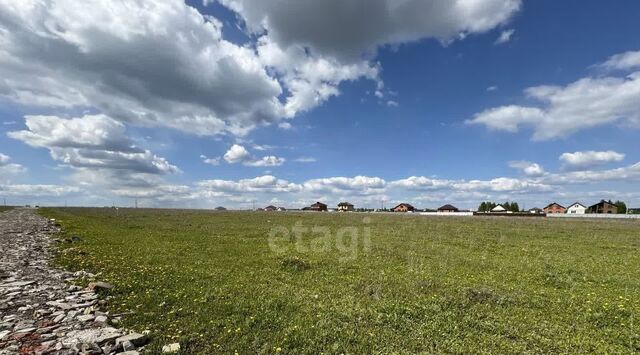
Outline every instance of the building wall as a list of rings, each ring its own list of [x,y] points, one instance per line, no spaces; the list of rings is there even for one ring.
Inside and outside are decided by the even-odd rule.
[[[544,208],[544,212],[548,214],[563,214],[566,212],[566,208],[557,205],[554,205]]]
[[[600,204],[595,206],[591,206],[594,208],[590,208],[589,213],[602,214],[617,214],[617,206],[604,203],[606,204]]]
[[[546,217],[559,218],[594,219],[594,218],[607,219],[636,219],[640,220],[640,215],[613,214],[592,214],[586,213],[588,214],[551,214]]]
[[[571,207],[567,209],[566,213],[569,214],[585,214],[586,212],[586,207],[578,206],[571,206]]]

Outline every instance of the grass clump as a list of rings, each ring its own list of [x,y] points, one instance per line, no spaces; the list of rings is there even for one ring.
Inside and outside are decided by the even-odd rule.
[[[310,263],[304,260],[297,256],[287,257],[283,258],[280,263],[283,269],[296,272],[304,271],[310,269],[311,267]]]

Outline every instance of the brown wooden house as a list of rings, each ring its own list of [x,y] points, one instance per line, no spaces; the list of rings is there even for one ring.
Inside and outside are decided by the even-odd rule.
[[[544,208],[543,211],[547,214],[565,214],[567,209],[563,206],[555,202],[553,202]]]
[[[415,208],[411,205],[407,203],[400,203],[400,204],[393,208],[392,211],[395,212],[411,212],[415,211]]]
[[[617,214],[618,212],[618,206],[614,204],[604,200],[601,200],[600,202],[589,207],[586,211],[586,213],[591,214]]]
[[[318,211],[320,212],[324,211],[328,211],[327,205],[320,202],[316,202],[309,207],[308,210],[314,211]]]

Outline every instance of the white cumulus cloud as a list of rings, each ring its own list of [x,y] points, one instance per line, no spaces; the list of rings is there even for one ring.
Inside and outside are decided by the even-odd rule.
[[[0,153],[0,178],[7,177],[13,175],[15,175],[26,172],[26,168],[19,164],[11,162],[11,158],[7,155]]]
[[[623,160],[626,154],[624,154],[609,150],[610,151],[581,151],[570,153],[563,153],[559,158],[563,163],[563,167],[568,170],[585,170],[601,165],[613,162],[619,162]]]
[[[498,45],[506,43],[510,41],[515,31],[514,29],[509,29],[501,32],[500,35],[496,41],[495,44]]]
[[[601,67],[608,70],[624,70],[635,69],[640,68],[640,51],[630,51],[625,53],[617,54],[612,56],[605,62],[599,65]]]
[[[224,160],[231,164],[241,163],[246,166],[255,167],[262,167],[279,166],[283,165],[286,160],[284,158],[278,157],[272,155],[259,158],[254,158],[248,150],[244,146],[237,144],[233,144],[229,149],[223,156]],[[257,149],[260,150],[265,150],[263,149]],[[265,147],[260,146],[261,148]]]
[[[537,177],[544,175],[545,171],[543,167],[539,164],[526,161],[512,161],[508,163],[510,167],[521,170],[526,176]]]
[[[445,42],[457,37],[462,33],[481,33],[492,29],[508,21],[521,7],[521,0],[435,0],[431,1],[417,0],[398,1],[394,0],[357,0],[353,1],[333,0],[301,0],[293,2],[285,2],[277,0],[218,0],[241,15],[249,31],[260,34],[266,31],[271,39],[282,48],[302,45],[310,48],[314,53],[344,60],[352,60],[359,58],[364,54],[374,52],[379,46],[417,41],[424,38],[434,38]]]
[[[9,132],[7,136],[21,141],[33,147],[40,147],[49,149],[52,158],[62,164],[75,168],[90,168],[127,171],[152,174],[167,174],[176,173],[181,171],[165,159],[150,152],[136,147],[133,142],[126,134],[123,124],[103,115],[89,115],[81,117],[68,119],[55,116],[25,116],[27,130]]]
[[[216,166],[220,165],[220,157],[211,158],[204,155],[200,155],[200,157],[205,164],[210,164],[208,165]]]
[[[210,15],[204,15],[180,0],[127,0],[119,1],[97,0],[20,1],[0,0],[0,96],[30,108],[35,106],[75,112],[89,108],[119,121],[142,126],[163,126],[199,135],[230,134],[243,135],[258,126],[279,121],[315,107],[340,93],[339,86],[342,82],[366,78],[376,81],[376,88],[382,88],[379,64],[372,61],[373,55],[362,56],[380,46],[434,38],[447,42],[461,33],[482,33],[506,22],[521,6],[521,0],[393,1],[383,0],[346,2],[340,1],[300,1],[293,3],[277,1],[221,0],[222,4],[235,11],[257,39],[252,45],[237,45],[223,38],[222,22]],[[291,125],[283,121],[279,126],[287,130]]]
[[[224,160],[231,164],[245,161],[250,158],[250,154],[246,148],[242,145],[234,144],[229,149],[223,156]]]
[[[523,127],[532,127],[534,140],[549,140],[568,136],[579,131],[603,125],[622,124],[634,127],[640,127],[640,72],[636,72],[624,77],[612,77],[584,78],[565,86],[555,86],[547,85],[528,88],[525,92],[529,98],[538,102],[538,106],[504,106],[488,109],[475,115],[468,123],[484,125],[490,129],[517,132]]]
[[[165,126],[201,135],[229,132],[242,134],[257,124],[274,121],[283,116],[283,107],[277,98],[283,91],[277,80],[269,75],[252,49],[229,42],[222,38],[222,24],[213,17],[206,17],[180,0],[151,1],[141,0],[108,1],[104,0],[15,1],[1,0],[0,6],[0,95],[25,105],[64,108],[94,108],[115,119],[142,125]]]
[[[57,197],[79,192],[82,190],[76,187],[56,185],[48,185],[38,184],[34,185],[22,184],[9,184],[1,185],[0,183],[0,194],[7,196],[35,197],[52,196]]]

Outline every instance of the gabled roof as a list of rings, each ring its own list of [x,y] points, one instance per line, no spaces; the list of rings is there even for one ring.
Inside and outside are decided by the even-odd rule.
[[[337,205],[340,206],[354,206],[354,205],[348,202],[341,202]]]
[[[545,209],[550,207],[554,205],[556,205],[562,208],[563,208],[567,209],[566,208],[558,203],[554,202],[552,203],[551,203],[545,207],[543,208]]]
[[[312,203],[311,207],[315,207],[314,206],[318,207],[322,206],[326,207],[327,205],[323,203],[319,202],[317,202],[313,204]]]
[[[405,206],[409,209],[416,209],[413,206],[407,203],[401,203],[399,204],[392,209],[395,209],[401,206]]]
[[[507,210],[503,205],[499,204],[498,205],[491,209],[491,211],[498,210],[502,210],[506,211]]]
[[[264,208],[265,210],[270,209],[275,209],[273,210],[277,209],[277,207],[272,205],[270,205]]]
[[[588,208],[586,206],[578,202],[576,202],[572,204],[566,209],[568,209],[574,206],[578,205],[584,208]]]
[[[447,204],[439,208],[437,209],[439,210],[457,210],[459,209],[454,206],[450,204]]]
[[[608,202],[609,201],[602,200],[601,201],[589,207],[590,208],[591,208],[595,207],[599,205],[603,205],[608,204],[613,206],[617,206],[616,204]]]

